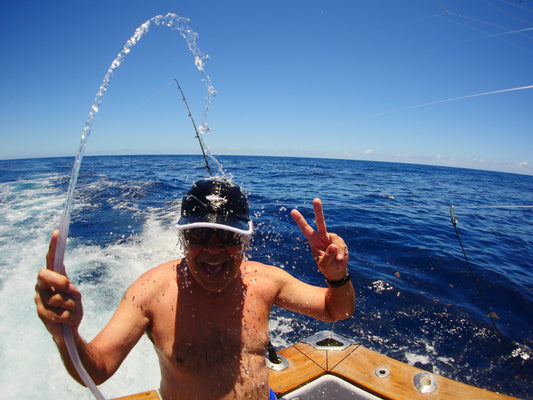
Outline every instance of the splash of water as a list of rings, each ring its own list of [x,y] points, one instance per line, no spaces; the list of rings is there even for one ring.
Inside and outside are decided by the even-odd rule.
[[[165,26],[180,33],[185,40],[194,57],[194,63],[202,75],[202,81],[207,87],[206,103],[199,129],[201,133],[211,133],[206,121],[213,96],[216,94],[210,78],[205,71],[205,63],[209,57],[201,52],[197,45],[198,35],[187,25],[191,20],[171,13],[155,16],[138,27],[133,35],[127,42],[111,64],[96,95],[87,120],[84,127],[79,148],[74,163],[66,201],[59,227],[59,234],[56,247],[54,263],[54,271],[65,274],[65,269],[63,264],[70,219],[70,215],[74,192],[86,145],[91,132],[94,121],[115,71],[121,64],[131,50],[149,30],[152,25]],[[90,389],[97,399],[104,399],[103,395],[98,390],[84,369],[77,353],[70,328],[64,324],[63,330],[70,356],[84,382]],[[214,158],[207,149],[209,156]]]

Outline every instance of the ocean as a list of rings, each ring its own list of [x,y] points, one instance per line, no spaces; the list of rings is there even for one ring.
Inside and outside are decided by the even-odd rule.
[[[255,231],[248,258],[278,266],[303,280],[320,286],[324,283],[301,233],[288,214],[295,207],[312,220],[312,198],[322,198],[328,230],[343,236],[350,250],[349,267],[357,296],[355,315],[343,322],[324,323],[277,308],[272,309],[270,327],[272,343],[280,349],[320,330],[332,330],[393,358],[459,381],[525,399],[533,399],[533,389],[522,377],[533,378],[533,176],[433,166],[331,159],[219,156],[223,170],[249,195]],[[145,270],[181,255],[174,223],[178,218],[182,196],[195,180],[207,177],[201,156],[109,156],[84,158],[72,208],[70,231],[65,259],[66,271],[82,292],[85,311],[80,333],[89,340],[105,325],[128,286]],[[59,225],[74,158],[0,160],[0,359],[5,363],[0,370],[2,399],[93,399],[91,392],[75,383],[65,372],[52,340],[36,314],[33,298],[36,274],[45,264],[45,255],[52,230]],[[159,366],[150,342],[144,337],[114,376],[100,388],[108,399],[159,387]],[[453,204],[460,238],[483,297],[504,341],[491,323],[462,252],[449,214]]]

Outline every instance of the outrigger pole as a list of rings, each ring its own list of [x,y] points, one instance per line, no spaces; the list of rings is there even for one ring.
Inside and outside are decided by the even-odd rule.
[[[196,135],[196,137],[200,145],[206,166],[207,169],[211,177],[213,176],[211,171],[205,151],[203,143],[200,137],[194,120],[186,99],[182,90],[177,80],[178,79],[174,79],[182,95],[182,98],[185,103],[186,106],[188,111],[188,115],[190,118],[192,122]]]

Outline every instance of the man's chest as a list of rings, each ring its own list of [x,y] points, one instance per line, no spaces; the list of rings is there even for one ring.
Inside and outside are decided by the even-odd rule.
[[[219,365],[241,359],[243,354],[263,355],[268,341],[268,320],[270,308],[270,304],[252,293],[247,293],[239,299],[228,300],[224,303],[195,301],[187,298],[179,297],[174,311],[159,313],[158,320],[154,320],[152,327],[151,336],[160,355],[166,358],[168,362],[189,368],[209,369]]]

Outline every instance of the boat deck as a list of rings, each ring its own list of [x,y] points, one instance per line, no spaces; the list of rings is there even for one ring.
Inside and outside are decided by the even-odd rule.
[[[384,399],[399,400],[429,399],[448,400],[480,399],[485,400],[510,400],[515,398],[464,384],[453,380],[436,375],[427,373],[436,381],[437,389],[431,393],[421,393],[415,386],[414,379],[415,375],[425,372],[417,368],[395,360],[359,345],[351,345],[344,350],[319,350],[306,343],[299,343],[278,352],[289,361],[289,368],[281,371],[270,371],[270,386],[279,395],[283,395],[300,386],[325,374],[331,374],[353,383],[357,386]]]
[[[152,390],[150,391],[144,392],[132,395],[116,398],[111,400],[160,400],[160,398],[156,390]]]
[[[370,394],[386,400],[415,400],[419,399],[452,400],[477,399],[482,400],[520,400],[516,398],[472,386],[430,373],[390,358],[357,344],[351,344],[340,347],[319,348],[307,343],[301,342],[277,352],[288,362],[288,367],[280,371],[270,370],[270,387],[277,394],[278,398],[291,398],[290,393],[321,377],[332,375],[345,381]],[[118,398],[113,400],[160,400],[157,391],[153,390],[137,394]],[[335,400],[335,396],[326,394],[328,400]],[[354,397],[338,397],[341,399]]]

